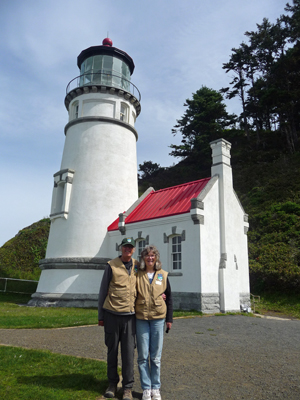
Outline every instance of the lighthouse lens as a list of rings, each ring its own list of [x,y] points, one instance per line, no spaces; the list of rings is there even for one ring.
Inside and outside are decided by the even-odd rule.
[[[125,62],[118,58],[107,55],[96,55],[86,59],[81,65],[81,69],[80,86],[88,85],[92,84],[99,85],[104,85],[111,86],[130,91],[130,71],[129,67]]]

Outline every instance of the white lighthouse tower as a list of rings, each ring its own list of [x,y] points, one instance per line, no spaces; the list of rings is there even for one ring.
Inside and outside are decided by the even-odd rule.
[[[113,47],[111,39],[105,38],[101,46],[93,46],[82,51],[78,56],[77,63],[81,74],[67,85],[65,104],[69,114],[69,121],[65,127],[65,143],[60,170],[54,174],[54,185],[50,218],[51,222],[46,258],[40,261],[41,275],[37,290],[29,304],[42,306],[54,305],[87,306],[94,305],[97,300],[102,271],[107,261],[111,257],[107,252],[106,239],[107,228],[118,214],[128,209],[138,198],[136,143],[138,137],[134,122],[141,111],[139,90],[131,83],[130,78],[134,70],[134,63],[131,57],[123,51]]]

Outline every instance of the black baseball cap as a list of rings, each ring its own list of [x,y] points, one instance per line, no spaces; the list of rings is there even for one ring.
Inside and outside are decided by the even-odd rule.
[[[134,247],[136,246],[135,241],[132,237],[128,237],[130,238],[124,238],[121,243],[120,246],[128,245],[132,245]]]

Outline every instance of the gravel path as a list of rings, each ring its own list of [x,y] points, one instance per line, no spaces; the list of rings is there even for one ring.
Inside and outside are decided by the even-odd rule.
[[[162,384],[161,392],[163,400],[181,400],[185,399],[202,400],[253,399],[266,400],[283,399],[300,400],[300,320],[292,320],[260,318],[254,318],[243,316],[208,316],[185,319],[176,319],[170,332],[165,335],[161,372]],[[0,329],[0,344],[36,349],[47,349],[56,353],[105,360],[106,356],[103,333],[103,328],[96,326],[87,326],[76,328],[27,330]],[[137,366],[135,366],[136,380],[134,387],[134,399],[141,399],[141,390]]]

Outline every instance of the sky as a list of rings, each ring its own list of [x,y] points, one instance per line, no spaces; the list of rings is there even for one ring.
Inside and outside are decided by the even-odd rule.
[[[150,160],[165,168],[180,161],[170,155],[170,144],[180,144],[180,136],[173,136],[171,131],[176,122],[185,112],[184,101],[203,86],[218,90],[229,85],[231,76],[222,69],[222,64],[229,61],[232,49],[247,41],[244,32],[256,30],[256,24],[267,18],[273,23],[283,13],[287,0],[100,0],[8,0],[0,0],[0,182],[0,246],[13,237],[22,229],[50,215],[53,176],[60,168],[65,137],[64,128],[68,121],[68,114],[64,104],[67,83],[78,75],[77,58],[81,51],[91,46],[101,45],[104,38],[111,37],[114,46],[128,53],[134,59],[135,67],[131,82],[136,85],[141,93],[141,113],[137,119],[135,127],[138,131],[137,154],[138,165]],[[239,101],[233,100],[227,103],[227,112],[241,113]]]

